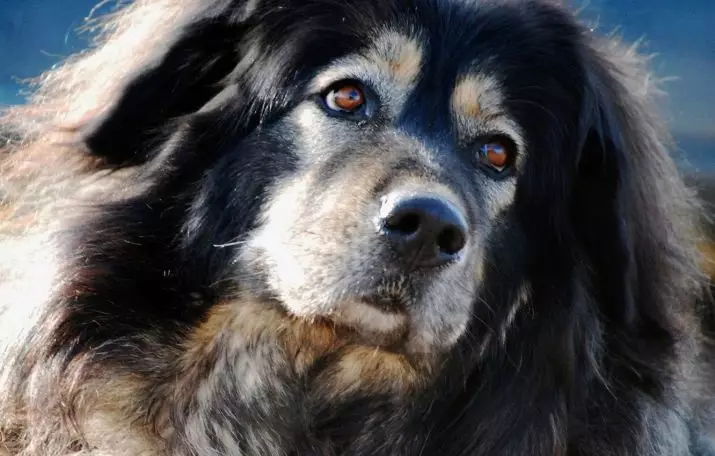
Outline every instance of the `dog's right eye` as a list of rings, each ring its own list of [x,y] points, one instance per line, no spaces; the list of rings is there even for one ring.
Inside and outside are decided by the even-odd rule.
[[[360,114],[364,112],[367,101],[367,97],[365,91],[361,85],[353,81],[344,81],[331,85],[322,95],[323,101],[325,108],[334,113],[343,114]]]

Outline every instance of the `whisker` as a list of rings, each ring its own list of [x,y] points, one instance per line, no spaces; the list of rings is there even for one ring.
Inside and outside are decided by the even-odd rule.
[[[241,241],[236,241],[220,244],[213,244],[212,247],[217,248],[225,248],[237,246],[244,245],[248,243],[248,241],[244,240],[239,240]]]

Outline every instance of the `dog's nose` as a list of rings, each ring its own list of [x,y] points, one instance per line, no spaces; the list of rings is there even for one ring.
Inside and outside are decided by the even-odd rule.
[[[454,260],[465,247],[467,238],[467,227],[464,217],[454,205],[439,196],[427,195],[410,195],[406,196],[387,197],[381,211],[380,224],[381,232],[389,241],[395,250],[410,267],[433,267],[442,265]]]

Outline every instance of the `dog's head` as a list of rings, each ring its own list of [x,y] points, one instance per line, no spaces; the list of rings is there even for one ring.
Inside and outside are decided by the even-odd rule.
[[[114,98],[76,129],[90,152],[113,167],[134,166],[150,185],[136,204],[158,212],[164,223],[136,222],[145,239],[163,240],[179,259],[170,265],[189,287],[220,296],[233,292],[260,298],[308,320],[327,320],[355,331],[364,342],[420,352],[448,350],[465,332],[475,311],[508,323],[530,290],[548,297],[553,283],[566,283],[578,271],[587,271],[605,315],[617,322],[630,325],[644,309],[639,309],[633,296],[656,299],[640,281],[663,280],[668,269],[652,253],[680,236],[677,225],[648,226],[644,219],[671,220],[665,196],[672,167],[648,111],[639,76],[620,72],[633,67],[626,52],[615,57],[569,15],[550,2],[259,0],[247,2],[222,0],[203,3],[180,12],[167,1],[150,8],[172,14],[176,25],[161,31],[131,67],[115,78]],[[647,263],[649,272],[633,277],[639,265]],[[555,307],[569,298],[553,295]]]

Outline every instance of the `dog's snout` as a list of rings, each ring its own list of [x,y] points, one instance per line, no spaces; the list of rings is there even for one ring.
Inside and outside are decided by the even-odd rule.
[[[467,238],[467,228],[464,216],[452,203],[437,195],[414,195],[387,197],[381,212],[380,223],[381,232],[389,241],[392,246],[407,264],[414,267],[432,267],[442,265],[454,260],[465,247]]]

